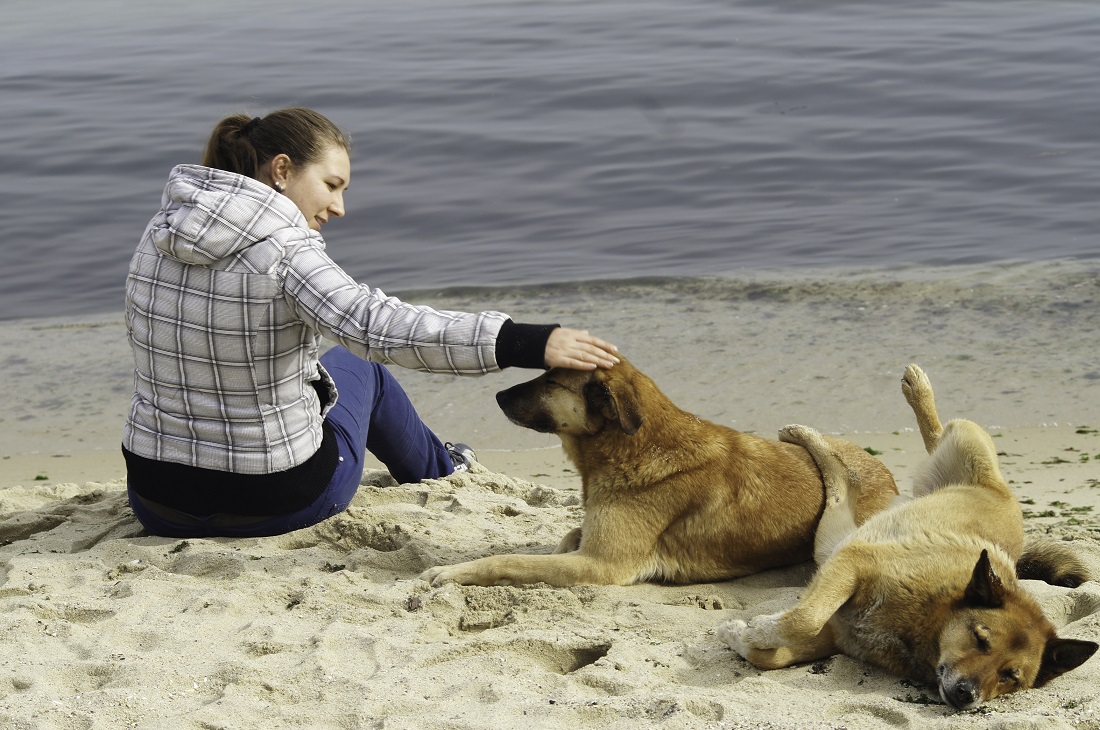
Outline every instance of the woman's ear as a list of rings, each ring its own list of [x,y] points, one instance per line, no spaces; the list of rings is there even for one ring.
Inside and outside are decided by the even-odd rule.
[[[278,183],[285,186],[291,171],[291,161],[288,155],[281,153],[273,158],[261,168],[261,180],[265,183],[274,187]]]

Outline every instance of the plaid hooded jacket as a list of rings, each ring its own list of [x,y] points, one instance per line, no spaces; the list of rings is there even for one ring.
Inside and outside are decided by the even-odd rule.
[[[327,256],[321,234],[310,230],[294,202],[252,178],[196,165],[174,167],[164,191],[161,210],[150,222],[132,259],[126,285],[126,321],[135,364],[134,394],[124,432],[124,448],[147,458],[237,473],[266,474],[298,466],[316,452],[322,440],[322,419],[339,394],[318,360],[321,336],[336,341],[363,358],[430,372],[476,375],[498,370],[494,344],[507,315],[498,312],[460,313],[407,304],[356,282]]]

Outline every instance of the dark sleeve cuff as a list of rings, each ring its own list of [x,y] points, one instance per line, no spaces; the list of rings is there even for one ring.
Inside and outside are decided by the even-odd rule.
[[[500,328],[495,347],[495,357],[500,368],[513,367],[544,369],[546,345],[551,332],[560,325],[556,324],[544,325],[524,324],[516,323],[509,319]]]

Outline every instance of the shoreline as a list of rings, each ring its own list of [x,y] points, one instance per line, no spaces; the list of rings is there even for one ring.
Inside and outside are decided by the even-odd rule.
[[[1041,493],[1062,494],[1075,507],[1094,507],[1100,516],[1100,430],[1084,426],[1055,425],[1039,427],[989,430],[999,450],[1002,469],[1007,479],[1025,495],[1035,488]],[[120,450],[77,451],[62,455],[35,453],[5,456],[0,462],[0,493],[4,488],[111,482],[125,478],[125,469]],[[580,477],[563,452],[557,437],[547,437],[555,443],[531,448],[507,449],[478,448],[478,462],[488,470],[559,489],[580,491]],[[916,466],[924,457],[919,435],[913,427],[889,433],[873,432],[833,433],[867,448],[888,467],[903,493]],[[382,471],[383,465],[368,453],[365,460],[365,472]]]
[[[897,389],[904,366],[916,361],[931,375],[944,404],[944,418],[961,415],[992,429],[1100,425],[1100,368],[1095,359],[1097,338],[1093,320],[1100,302],[1100,261],[1062,261],[977,267],[909,268],[897,271],[761,272],[718,278],[604,281],[543,286],[414,293],[407,299],[442,309],[499,309],[524,322],[552,321],[587,329],[611,341],[683,409],[736,430],[771,435],[788,423],[802,423],[830,433],[888,433],[911,426],[911,416]],[[0,488],[54,471],[74,475],[65,479],[121,476],[119,445],[132,385],[131,361],[121,313],[109,316],[0,322],[0,384],[12,396],[0,417]],[[535,376],[537,371],[514,369],[473,379],[393,370],[428,425],[444,440],[467,442],[478,451],[553,448],[558,441],[511,425],[495,407],[495,392]],[[97,472],[64,466],[66,458],[85,465],[87,455],[102,454],[105,466]]]

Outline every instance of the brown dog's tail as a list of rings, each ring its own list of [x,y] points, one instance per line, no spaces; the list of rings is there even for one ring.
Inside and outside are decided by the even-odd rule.
[[[1092,572],[1071,548],[1066,543],[1045,539],[1033,538],[1028,540],[1024,547],[1023,553],[1016,566],[1017,577],[1021,579],[1040,580],[1053,585],[1074,588],[1093,578]]]

